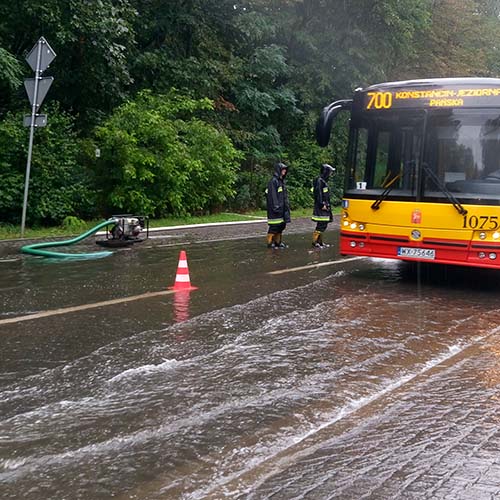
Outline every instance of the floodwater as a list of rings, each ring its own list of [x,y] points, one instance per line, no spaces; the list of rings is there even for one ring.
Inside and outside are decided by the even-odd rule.
[[[500,275],[471,269],[411,267],[395,261],[342,258],[334,248],[311,252],[308,234],[289,235],[290,248],[280,251],[263,248],[263,237],[191,244],[187,247],[152,240],[100,260],[56,261],[12,254],[0,259],[0,497],[4,499],[237,499],[500,498]],[[189,293],[166,294],[23,321],[2,322],[20,316],[161,291],[173,284],[180,248],[187,250],[191,282],[200,289]]]

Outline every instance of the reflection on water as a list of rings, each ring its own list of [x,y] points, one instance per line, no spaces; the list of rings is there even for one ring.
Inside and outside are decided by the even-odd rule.
[[[173,311],[174,309],[173,319],[175,323],[178,323],[186,321],[189,319],[189,315],[190,291],[178,291],[174,293],[173,302]]]
[[[365,494],[378,498],[395,498],[404,490],[409,498],[416,492],[431,499],[456,472],[462,474],[467,462],[479,474],[486,474],[478,452],[498,447],[495,438],[498,386],[495,382],[499,364],[495,347],[499,339],[498,289],[477,289],[477,272],[455,287],[450,274],[434,281],[419,270],[415,276],[397,262],[373,260],[349,262],[331,273],[325,269],[280,275],[279,281],[265,274],[266,269],[294,267],[326,257],[306,254],[306,262],[299,251],[273,255],[250,245],[210,252],[210,264],[202,267],[209,258],[196,252],[189,262],[202,285],[196,293],[178,292],[156,304],[142,304],[141,312],[163,315],[166,302],[173,318],[167,325],[142,328],[132,322],[133,305],[87,318],[88,337],[64,336],[81,355],[61,357],[64,345],[54,346],[41,335],[38,356],[51,355],[57,364],[18,378],[0,390],[0,493],[3,498],[251,498],[358,498]],[[95,330],[109,339],[86,353],[80,343],[85,344]],[[150,266],[166,267],[165,260],[137,254],[143,273]],[[18,329],[12,339],[5,337],[9,352],[18,353],[9,342],[32,343]],[[132,333],[111,337],[111,317],[123,329],[129,326]],[[19,354],[18,363],[31,362]],[[175,267],[175,254],[168,262]]]
[[[447,287],[451,289],[456,289],[480,291],[500,291],[500,272],[496,270],[480,268],[476,269],[464,266],[452,266],[421,263],[414,263],[407,262],[403,263],[399,263],[400,269],[400,274],[402,279],[416,281],[422,284],[426,284],[434,286]]]

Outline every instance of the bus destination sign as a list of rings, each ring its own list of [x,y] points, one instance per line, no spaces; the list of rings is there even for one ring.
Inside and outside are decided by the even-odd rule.
[[[460,87],[449,87],[451,88],[427,89],[404,89],[377,91],[366,91],[364,98],[364,109],[369,110],[378,110],[400,108],[418,108],[422,107],[431,108],[456,107],[489,107],[493,106],[500,107],[500,87],[487,87],[483,88],[475,87],[470,88]]]

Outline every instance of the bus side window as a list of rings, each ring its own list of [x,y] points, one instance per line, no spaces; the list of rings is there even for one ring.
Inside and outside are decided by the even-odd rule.
[[[420,146],[420,136],[416,135],[414,129],[410,128],[403,128],[402,133],[401,158],[401,165],[402,187],[404,190],[415,191],[415,171],[418,158],[418,154]]]
[[[484,162],[483,169],[478,168],[477,176],[480,178],[484,178],[489,177],[495,179],[498,175],[498,171],[500,167],[500,115],[487,121],[484,127],[484,135],[486,139],[484,143],[483,151],[483,155]]]
[[[364,128],[358,129],[358,131],[356,152],[354,182],[361,182],[366,181],[365,175],[366,169],[367,156],[368,138],[368,130]]]
[[[375,161],[375,165],[373,181],[373,188],[382,188],[387,181],[390,174],[388,167],[390,139],[390,133],[387,131],[379,131],[377,138],[377,143]]]

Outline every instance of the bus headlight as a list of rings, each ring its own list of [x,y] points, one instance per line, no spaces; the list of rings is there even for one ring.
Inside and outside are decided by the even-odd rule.
[[[349,223],[346,219],[343,223],[343,224],[345,227],[349,226]]]
[[[485,232],[481,232],[480,234],[479,232],[479,238],[482,240],[486,239],[486,234]]]
[[[354,248],[356,247],[356,243],[355,241],[351,241],[350,244],[351,247]]]
[[[494,232],[492,236],[494,240],[495,238],[495,240],[499,238],[500,238],[500,233],[498,232]]]
[[[497,254],[493,252],[491,252],[490,254],[489,252],[489,257],[491,260],[495,260],[497,258]]]
[[[357,223],[354,222],[350,224],[350,228],[354,230],[355,229],[357,228]]]
[[[359,225],[358,227],[360,231],[364,231],[365,227],[365,225],[363,224],[359,224]]]
[[[486,256],[485,252],[480,252],[479,251],[478,256],[480,259],[484,259]]]

